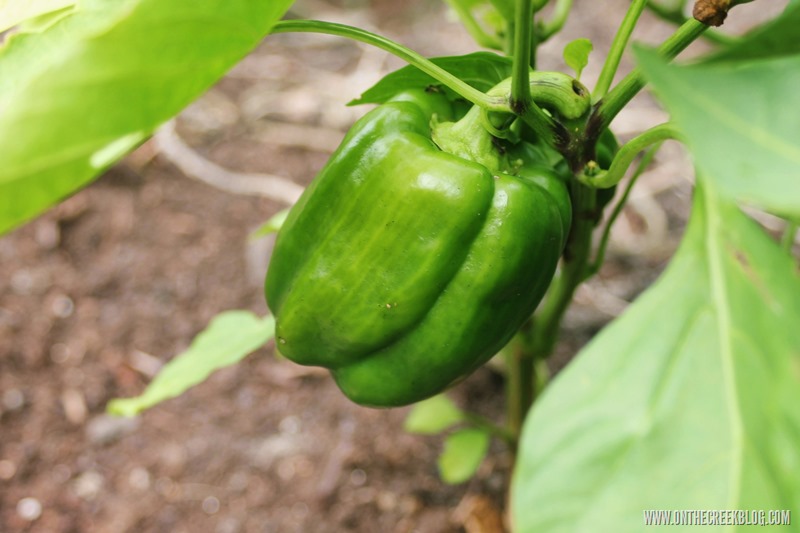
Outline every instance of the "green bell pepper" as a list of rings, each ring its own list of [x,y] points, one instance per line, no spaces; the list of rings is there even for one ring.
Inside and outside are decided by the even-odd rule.
[[[353,126],[334,155],[293,207],[277,238],[264,287],[268,304],[276,318],[276,345],[281,354],[300,364],[328,367],[342,391],[356,403],[371,406],[397,406],[412,403],[440,392],[478,368],[506,344],[538,304],[550,282],[565,241],[571,219],[570,204],[564,180],[551,169],[519,158],[531,152],[505,146],[482,129],[477,111],[452,124],[452,106],[443,95],[424,90],[407,91],[368,113]],[[543,86],[550,101],[554,91],[568,88]]]

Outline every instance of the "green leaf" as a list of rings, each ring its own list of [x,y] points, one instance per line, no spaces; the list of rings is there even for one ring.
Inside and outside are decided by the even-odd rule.
[[[643,509],[800,509],[800,336],[800,277],[795,263],[756,224],[712,190],[713,183],[703,180],[703,190],[697,189],[692,217],[681,247],[663,277],[610,326],[604,330],[545,391],[526,422],[512,490],[512,506],[517,533],[643,532]],[[736,526],[705,527],[704,531],[734,533],[752,529]]]
[[[415,404],[408,415],[404,424],[404,428],[407,432],[425,434],[437,434],[454,425],[464,420],[464,415],[447,396],[441,394]]]
[[[798,39],[798,27],[800,27],[800,4],[789,5],[782,15],[752,31],[748,35],[711,57],[711,61],[747,60],[796,55],[800,54],[800,39]]]
[[[288,208],[278,212],[258,228],[251,233],[249,238],[253,239],[257,239],[279,231],[288,216],[290,209]]]
[[[581,38],[572,41],[566,45],[563,52],[563,56],[566,64],[576,72],[576,78],[580,79],[582,71],[588,64],[588,58],[593,49],[592,43],[589,39]]]
[[[444,449],[438,460],[439,471],[444,482],[451,484],[457,484],[467,481],[472,478],[482,462],[488,450],[491,437],[485,431],[478,429],[463,429],[447,436],[444,443]]]
[[[248,311],[235,310],[221,313],[212,319],[207,328],[196,337],[187,351],[180,354],[167,363],[142,394],[138,397],[112,400],[106,408],[109,413],[121,416],[133,416],[168,399],[176,397],[192,387],[202,382],[214,371],[236,363],[263,345],[274,336],[275,322],[273,316],[259,317]]]
[[[508,58],[489,52],[478,52],[466,55],[431,58],[432,62],[456,76],[468,84],[484,92],[511,75],[512,60]],[[347,105],[373,104],[382,104],[399,93],[410,89],[434,86],[439,87],[453,100],[460,98],[457,94],[414,66],[410,65],[390,73],[356,99]]]
[[[0,32],[4,31],[25,21],[68,8],[72,7],[76,4],[76,0],[0,0]]]
[[[152,133],[154,129],[199,96],[257,44],[289,6],[292,0],[213,0],[189,3],[177,0],[83,0],[77,9],[40,33],[13,34],[0,50],[0,162],[0,234],[27,220],[86,184]]]
[[[60,10],[49,12],[34,18],[30,18],[19,24],[16,28],[16,32],[20,33],[25,32],[27,33],[40,32],[44,31],[51,26],[74,11],[75,6],[69,6]]]
[[[686,138],[698,166],[727,197],[754,205],[787,217],[800,217],[800,132],[796,110],[800,108],[800,56],[779,57],[758,62],[718,63],[686,67],[669,66],[653,52],[639,49],[636,54],[643,70]]]

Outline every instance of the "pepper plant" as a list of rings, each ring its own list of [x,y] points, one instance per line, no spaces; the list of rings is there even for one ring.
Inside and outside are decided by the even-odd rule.
[[[93,180],[204,91],[269,33],[320,32],[357,40],[395,54],[410,64],[386,77],[352,103],[376,105],[351,130],[296,206],[266,223],[261,233],[280,230],[266,282],[266,297],[274,318],[237,310],[221,313],[184,353],[173,359],[140,397],[112,401],[110,411],[129,416],[180,393],[275,338],[276,349],[297,363],[329,367],[342,391],[359,404],[384,407],[415,403],[406,428],[429,434],[450,429],[440,464],[445,481],[461,482],[473,475],[492,437],[501,438],[517,456],[510,496],[514,531],[639,531],[645,509],[800,510],[800,373],[800,281],[793,246],[800,217],[800,122],[796,113],[800,80],[800,2],[790,1],[781,15],[741,37],[713,31],[741,0],[631,1],[593,87],[579,81],[593,45],[583,38],[563,50],[570,74],[537,70],[538,47],[562,29],[574,7],[572,0],[447,0],[481,50],[461,57],[424,58],[405,46],[359,28],[315,20],[281,20],[292,1],[227,0],[187,4],[173,0],[7,0],[0,4],[0,30],[14,28],[0,50],[0,231],[8,232]],[[696,170],[691,216],[682,243],[663,276],[549,383],[546,364],[558,341],[559,326],[577,288],[602,267],[612,227],[641,174],[665,140],[681,140],[692,153]],[[506,421],[492,421],[458,409],[443,393],[498,353],[504,357],[508,405]],[[614,118],[649,83],[672,118],[619,145],[612,131]],[[646,8],[677,25],[674,33],[656,48],[633,46],[637,67],[613,83],[637,21]],[[748,213],[763,211],[786,220],[782,236],[769,235]],[[683,50],[702,37],[714,50],[690,63],[672,63]],[[715,530],[740,531],[749,526],[736,522]]]

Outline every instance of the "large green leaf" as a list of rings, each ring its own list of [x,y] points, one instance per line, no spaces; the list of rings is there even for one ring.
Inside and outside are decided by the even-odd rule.
[[[512,489],[513,517],[517,533],[643,532],[643,511],[650,509],[800,509],[800,278],[794,261],[733,205],[719,198],[708,181],[706,190],[697,192],[693,213],[683,244],[663,277],[609,327],[603,331],[546,390],[526,423]],[[734,533],[751,529],[738,526],[703,527],[703,531]]]
[[[512,59],[488,52],[478,52],[466,55],[431,58],[432,62],[474,87],[485,92],[501,81],[511,76]],[[347,105],[372,104],[381,104],[403,91],[416,88],[425,88],[429,86],[437,86],[455,100],[458,96],[450,89],[444,86],[439,82],[413,65],[409,65],[387,75],[372,87],[366,90],[358,99],[352,101]]]
[[[753,59],[796,55],[800,54],[800,38],[798,38],[798,28],[800,28],[800,4],[796,5],[789,5],[782,15],[766,24],[755,29],[744,38],[736,41],[733,45],[726,47],[712,58],[714,61]]]
[[[800,217],[800,125],[797,111],[800,107],[800,55],[783,56],[756,62],[722,62],[685,67],[671,66],[651,51],[639,50],[637,54],[641,67],[685,136],[699,168],[714,181],[724,195],[789,217]]]
[[[154,129],[195,99],[256,45],[291,4],[291,0],[210,0],[196,3],[176,0],[83,0],[78,9],[40,33],[19,34],[10,37],[0,51],[0,234],[32,217],[85,184],[152,133]]]
[[[140,396],[112,400],[107,408],[110,413],[122,416],[132,416],[161,402],[178,396],[190,388],[204,381],[210,374],[219,369],[236,363],[263,345],[274,336],[275,321],[272,316],[260,318],[247,311],[228,311],[215,316],[206,329],[194,339],[189,349],[173,358],[160,372]]]

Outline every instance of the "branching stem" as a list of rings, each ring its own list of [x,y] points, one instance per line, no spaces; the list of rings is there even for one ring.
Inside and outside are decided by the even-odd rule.
[[[621,147],[615,155],[609,169],[590,172],[590,168],[595,166],[590,162],[585,172],[575,177],[589,187],[598,188],[610,188],[620,182],[638,153],[652,145],[671,139],[680,139],[681,135],[672,123],[667,122],[656,126],[647,130],[629,141]]]
[[[647,0],[633,0],[619,28],[611,46],[593,94],[593,100],[595,102],[605,96],[612,83],[620,62],[637,22],[647,3]]]
[[[558,32],[563,28],[572,9],[573,0],[556,0],[556,2],[552,16],[547,22],[543,24],[539,32],[539,41],[544,42]]]
[[[312,20],[288,20],[278,22],[273,26],[272,33],[303,32],[327,34],[345,37],[378,47],[397,56],[418,68],[469,101],[489,111],[510,112],[508,105],[504,98],[490,97],[436,65],[416,52],[391,40],[359,28],[336,23]]]
[[[633,97],[645,86],[646,82],[639,68],[637,68],[632,71],[603,98],[598,103],[590,120],[590,124],[593,133],[597,135],[608,127],[616,116]],[[707,26],[691,18],[680,27],[658,49],[660,56],[667,59],[673,59],[690,44],[706,31]]]
[[[530,65],[532,54],[532,43],[533,5],[531,0],[517,0],[514,24],[512,80],[509,104],[513,112],[522,118],[534,131],[541,138],[551,145],[555,144],[554,133],[555,125],[553,119],[545,113],[533,100],[531,96],[530,79]]]

